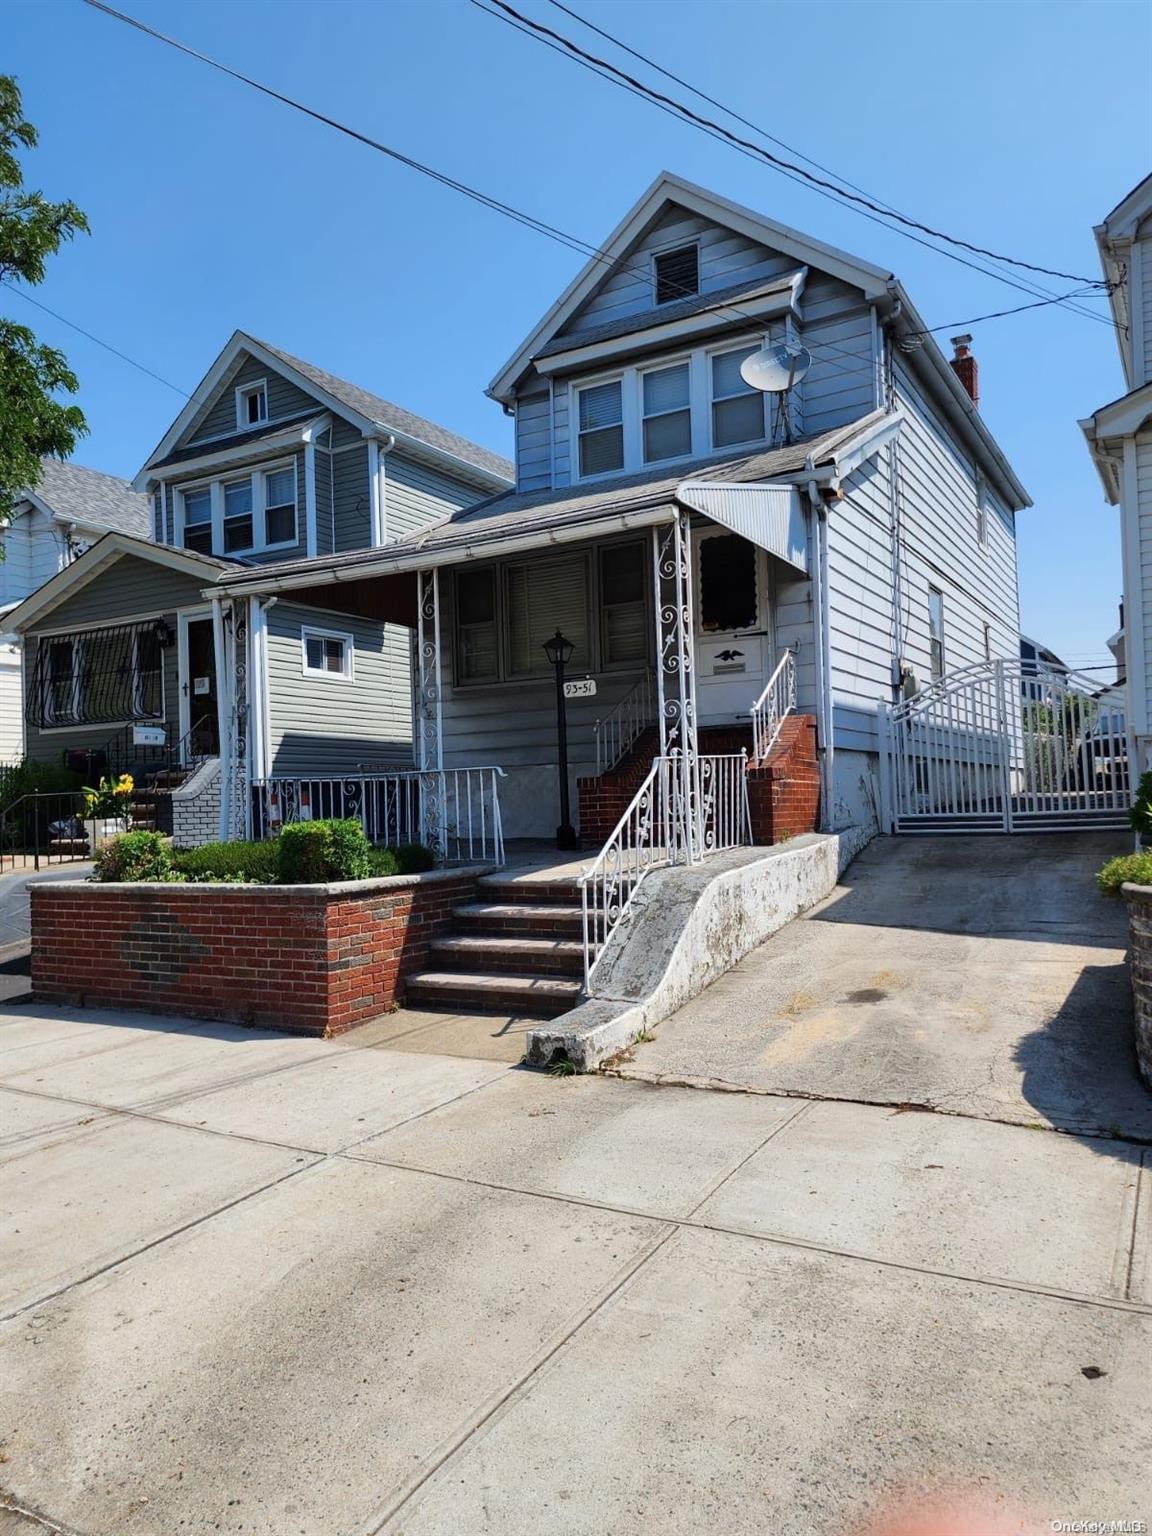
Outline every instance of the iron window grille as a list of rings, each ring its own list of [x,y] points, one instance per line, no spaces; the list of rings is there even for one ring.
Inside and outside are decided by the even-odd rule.
[[[28,693],[26,720],[37,728],[105,724],[132,721],[161,721],[164,717],[163,652],[173,642],[172,630],[163,620],[140,624],[113,626],[40,640]]]

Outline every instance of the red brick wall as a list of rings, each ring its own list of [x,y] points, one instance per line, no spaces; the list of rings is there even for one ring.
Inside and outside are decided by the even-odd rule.
[[[770,845],[784,838],[816,830],[819,824],[819,802],[820,780],[816,746],[816,721],[812,715],[791,715],[784,721],[780,736],[764,763],[748,770],[748,790],[753,842],[758,845]]]
[[[314,1035],[337,1034],[392,1007],[402,993],[403,977],[426,963],[431,942],[450,927],[454,907],[475,897],[476,875],[439,873],[330,893],[319,887],[266,887],[94,885],[82,882],[32,884],[32,986],[38,1000],[185,1014]]]

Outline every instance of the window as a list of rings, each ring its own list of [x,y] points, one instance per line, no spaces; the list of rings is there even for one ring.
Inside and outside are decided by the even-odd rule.
[[[981,548],[987,548],[989,527],[986,491],[983,481],[978,478],[976,486],[976,529],[977,541]]]
[[[58,639],[47,642],[47,678],[45,724],[72,720],[78,712],[78,673],[75,643],[70,639]]]
[[[645,464],[690,455],[692,447],[692,429],[690,403],[689,364],[682,364],[647,372],[642,377],[643,409],[643,453]]]
[[[699,291],[699,256],[697,244],[692,244],[656,254],[653,259],[655,286],[655,301],[657,305],[672,302],[696,295]]]
[[[223,486],[224,509],[223,516],[223,549],[226,554],[251,550],[254,542],[252,478],[246,478],[228,483]]]
[[[237,410],[237,428],[244,429],[264,423],[268,418],[267,393],[265,381],[260,381],[251,385],[242,387],[236,390]]]
[[[499,663],[495,569],[457,572],[455,583],[455,603],[457,675],[461,682],[498,679]]]
[[[759,617],[756,547],[747,540],[735,534],[721,534],[702,537],[699,544],[700,602],[700,620],[703,633],[724,633],[755,628]]]
[[[945,664],[944,641],[944,601],[942,591],[930,586],[928,592],[929,640],[931,677],[934,681],[943,677]]]
[[[983,628],[983,651],[985,660],[992,660],[992,648],[991,627],[988,623],[984,623]]]
[[[580,475],[586,477],[622,469],[624,462],[624,449],[621,381],[581,388],[578,392],[578,427]]]
[[[138,629],[133,638],[133,679],[131,715],[133,719],[163,718],[163,652],[158,628]]]
[[[712,441],[714,448],[759,441],[765,437],[765,395],[745,383],[740,373],[740,365],[759,348],[751,346],[713,355],[711,359]]]
[[[290,467],[264,473],[264,484],[264,542],[266,546],[295,543],[297,539],[295,468]]]
[[[182,496],[184,531],[183,538],[184,548],[211,555],[213,543],[212,522],[212,500],[210,488],[205,487],[184,492]]]
[[[506,624],[508,639],[508,675],[513,677],[534,675],[551,671],[542,646],[559,629],[575,645],[570,664],[574,670],[589,668],[592,664],[589,642],[588,618],[589,602],[587,561],[581,556],[569,556],[515,565],[506,568]]]
[[[602,549],[599,553],[601,612],[601,663],[606,666],[644,660],[648,654],[645,597],[645,546],[638,543]]]
[[[110,725],[127,721],[164,720],[163,651],[169,631],[160,618],[141,623],[109,625],[65,636],[45,636],[38,645],[28,687],[27,718],[30,724],[46,728],[82,725]]]
[[[331,679],[353,680],[353,661],[354,645],[352,636],[328,631],[302,628],[303,671],[304,675],[316,675]]]

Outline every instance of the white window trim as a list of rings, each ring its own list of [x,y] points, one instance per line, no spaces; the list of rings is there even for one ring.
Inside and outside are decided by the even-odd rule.
[[[111,732],[136,724],[167,725],[167,684],[164,661],[164,648],[161,648],[160,687],[160,715],[139,716],[79,725],[73,722],[35,727],[38,735],[74,734],[78,731],[107,730]],[[71,695],[71,715],[79,715],[83,696],[82,683],[84,652],[83,639],[70,630],[35,631],[38,644],[46,646],[63,641],[70,641],[73,648],[73,671]],[[119,627],[128,623],[138,627],[153,619],[158,622],[167,616],[162,614],[147,614],[89,624],[84,633]],[[140,694],[140,674],[137,651],[138,635],[134,635],[132,647],[132,696],[134,709]],[[46,705],[51,696],[50,691],[45,701]]]
[[[334,683],[355,683],[355,643],[353,634],[309,626],[301,626],[301,668],[303,677],[321,678]],[[344,668],[338,673],[322,668],[313,668],[308,665],[307,642],[312,638],[341,641],[344,646]]]
[[[712,407],[711,360],[714,355],[765,345],[771,337],[767,330],[688,350],[682,350],[625,368],[570,380],[568,406],[571,427],[573,483],[586,484],[609,480],[615,476],[673,465],[731,450],[737,453],[746,446],[769,443],[770,422],[765,410],[765,432],[761,438],[715,448],[712,438]],[[691,413],[691,448],[688,453],[667,459],[645,461],[643,454],[643,375],[686,363],[689,367],[689,406]],[[583,390],[619,381],[621,385],[623,440],[623,463],[621,468],[590,475],[580,474],[579,396]]]
[[[300,544],[301,522],[306,520],[306,509],[300,506],[300,476],[296,456],[251,466],[247,471],[226,474],[213,478],[190,481],[176,487],[174,541],[177,547],[183,548],[185,531],[184,498],[189,493],[208,489],[211,497],[211,553],[218,558],[228,558],[296,548]],[[295,538],[268,544],[264,539],[264,514],[266,510],[266,476],[290,468],[293,473],[293,494],[296,516]],[[253,483],[252,513],[253,529],[253,543],[250,547],[224,552],[224,485],[250,479]]]
[[[683,299],[699,297],[701,293],[700,284],[701,261],[700,243],[698,238],[670,241],[650,251],[649,257],[651,288],[651,300],[653,308],[662,309]],[[657,303],[658,276],[656,259],[691,247],[695,247],[697,258],[697,286],[695,294],[685,294],[661,303]]]
[[[234,391],[237,431],[251,430],[268,425],[270,416],[267,382],[265,377],[236,387]],[[246,402],[249,397],[258,393],[264,393],[264,416],[256,422],[247,421]]]

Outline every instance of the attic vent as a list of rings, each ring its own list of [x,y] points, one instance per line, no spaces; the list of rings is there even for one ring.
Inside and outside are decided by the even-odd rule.
[[[695,295],[699,292],[699,279],[698,248],[696,243],[654,255],[655,284],[655,301],[657,305],[664,304]]]

